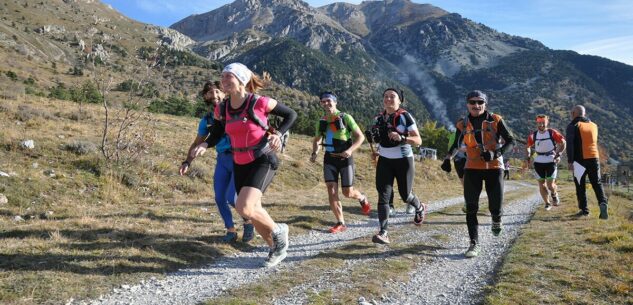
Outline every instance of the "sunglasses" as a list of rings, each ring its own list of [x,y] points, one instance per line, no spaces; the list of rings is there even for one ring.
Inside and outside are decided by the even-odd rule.
[[[476,105],[474,104],[481,105],[485,104],[485,101],[481,100],[468,100],[467,103],[471,105]]]

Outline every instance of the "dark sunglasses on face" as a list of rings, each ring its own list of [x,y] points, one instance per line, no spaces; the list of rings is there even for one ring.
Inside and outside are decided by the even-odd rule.
[[[485,101],[481,100],[468,100],[467,103],[471,105],[475,105],[476,104],[481,105],[485,104]]]

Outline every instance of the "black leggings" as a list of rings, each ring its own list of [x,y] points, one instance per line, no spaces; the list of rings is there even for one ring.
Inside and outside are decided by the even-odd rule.
[[[466,219],[470,240],[478,242],[478,223],[477,214],[479,207],[479,199],[482,189],[482,185],[484,181],[488,200],[489,210],[494,222],[501,222],[504,183],[503,176],[503,170],[499,169],[479,170],[481,169],[465,169],[464,178],[464,197],[467,207]]]
[[[413,180],[415,173],[415,167],[413,157],[394,159],[385,158],[381,156],[378,160],[376,174],[376,187],[378,194],[378,210],[381,232],[386,231],[388,226],[389,203],[393,192],[393,185],[394,177],[398,185],[399,194],[402,200],[415,207],[417,211],[420,207],[420,203],[418,197],[412,192]]]

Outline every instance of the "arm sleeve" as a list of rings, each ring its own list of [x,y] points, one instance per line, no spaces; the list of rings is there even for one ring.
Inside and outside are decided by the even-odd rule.
[[[565,137],[567,142],[566,151],[567,155],[568,163],[573,163],[574,159],[575,135],[575,129],[576,129],[575,125],[571,124],[570,123],[567,127],[566,132],[566,137]]]
[[[554,129],[552,129],[552,136],[553,138],[556,143],[560,143],[564,140],[565,140],[563,136],[558,130]]]
[[[205,141],[208,145],[209,147],[213,147],[218,144],[225,132],[224,126],[224,122],[220,121],[221,120],[214,119],[214,122],[209,135]]]
[[[501,137],[505,140],[505,144],[499,149],[499,153],[502,155],[513,148],[515,144],[515,140],[513,134],[507,129],[505,125],[504,120],[500,120],[498,124],[498,131]]]
[[[270,113],[274,115],[279,116],[283,118],[283,120],[277,130],[282,134],[288,131],[292,126],[297,118],[297,113],[292,109],[280,102],[277,102],[277,104],[273,110]]]
[[[532,132],[528,135],[527,142],[527,147],[529,148],[535,145],[533,136],[534,134]]]

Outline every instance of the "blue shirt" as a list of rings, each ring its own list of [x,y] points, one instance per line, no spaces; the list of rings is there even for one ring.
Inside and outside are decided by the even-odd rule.
[[[226,152],[230,152],[231,148],[230,140],[226,134],[224,134],[221,139],[217,144],[215,147],[217,152],[220,153]],[[207,127],[207,120],[208,116],[206,115],[202,117],[199,123],[198,130],[198,136],[205,137],[209,134],[209,131]]]

